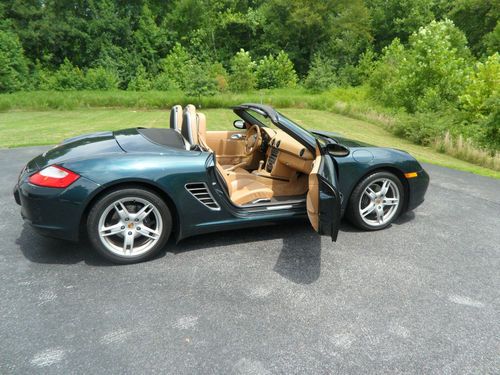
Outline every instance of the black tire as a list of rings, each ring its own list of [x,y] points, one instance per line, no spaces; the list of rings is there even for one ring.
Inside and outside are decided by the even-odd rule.
[[[164,200],[155,193],[149,190],[138,187],[121,187],[107,193],[95,202],[88,215],[87,222],[87,231],[90,242],[100,255],[113,262],[119,264],[131,264],[140,262],[153,258],[164,247],[170,235],[172,228],[172,216],[168,207]],[[155,218],[159,215],[162,218],[154,221],[161,222],[161,230],[157,239],[153,240],[157,242],[150,245],[151,247],[144,252],[137,255],[120,255],[110,250],[105,244],[106,240],[102,239],[99,233],[99,227],[101,218],[113,203],[121,199],[127,199],[129,198],[136,198],[140,200],[146,201],[156,208],[154,212]],[[144,237],[147,242],[148,238],[139,234],[138,237]],[[114,215],[113,211],[109,211],[108,215]]]
[[[346,218],[355,226],[361,229],[371,231],[384,229],[393,223],[394,221],[402,212],[405,200],[405,190],[403,185],[399,178],[392,173],[385,171],[380,171],[371,174],[361,180],[352,192],[346,211]],[[360,199],[369,200],[370,198],[363,194],[367,188],[373,184],[377,187],[378,181],[385,179],[392,181],[394,185],[390,187],[395,186],[398,190],[399,197],[399,202],[396,209],[391,212],[391,216],[388,221],[381,224],[370,224],[365,221],[369,221],[363,218],[360,211],[363,205],[363,201],[360,206]]]

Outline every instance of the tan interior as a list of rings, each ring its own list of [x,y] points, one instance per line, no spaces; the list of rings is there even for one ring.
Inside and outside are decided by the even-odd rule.
[[[319,168],[321,161],[321,154],[317,148],[317,156],[313,163],[313,167],[309,175],[308,180],[308,191],[306,199],[307,214],[312,226],[315,231],[319,231],[319,185],[318,174]]]
[[[309,175],[313,165],[313,155],[297,141],[279,129],[270,129],[262,130],[270,137],[268,149],[265,155],[257,151],[253,159],[263,159],[257,168],[251,168],[252,158],[245,155],[245,131],[206,131],[207,126],[205,114],[195,111],[194,106],[188,105],[184,110],[183,122],[184,134],[189,135],[193,141],[205,150],[214,152],[216,156],[216,167],[220,176],[224,179],[230,199],[234,204],[239,205],[269,201],[274,197],[291,197],[302,196],[314,187],[317,193],[310,193],[307,198],[308,214],[310,205],[312,215],[317,218],[318,197],[317,182],[314,186],[315,177]],[[242,134],[241,138],[231,137],[236,134]],[[272,152],[274,162],[269,161]],[[317,204],[309,204],[311,199]]]
[[[206,139],[207,145],[216,153],[218,161],[223,165],[235,165],[242,162],[246,158],[245,153],[245,130],[240,130],[238,131],[208,131],[206,134]],[[242,135],[240,139],[234,139],[231,137],[238,137],[238,135]]]

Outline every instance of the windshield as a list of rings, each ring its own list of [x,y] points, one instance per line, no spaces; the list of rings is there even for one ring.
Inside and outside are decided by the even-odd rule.
[[[317,138],[323,145],[325,143],[323,138],[318,135],[312,133],[305,129],[282,114],[278,112],[279,118],[279,122],[283,124],[294,132],[300,135],[300,137],[304,139],[309,141],[310,143],[315,144]]]
[[[302,127],[279,112],[275,112],[270,106],[268,110],[272,110],[272,114],[270,116],[264,109],[252,107],[252,108],[239,109],[236,113],[247,122],[274,129],[279,128],[286,131],[290,135],[297,139],[298,141],[312,149],[316,146],[316,141],[319,141],[322,146],[328,142],[320,135],[312,133]],[[274,116],[273,120],[270,119]]]

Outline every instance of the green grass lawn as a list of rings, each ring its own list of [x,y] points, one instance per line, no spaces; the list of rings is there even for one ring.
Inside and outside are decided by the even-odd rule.
[[[105,130],[115,130],[124,128],[140,126],[149,127],[168,127],[168,111],[145,111],[126,109],[79,109],[81,110],[62,111],[20,112],[14,111],[0,113],[0,147],[5,148],[24,146],[56,144],[66,138],[81,134]],[[396,137],[379,126],[363,121],[350,118],[324,111],[306,109],[286,108],[283,112],[306,128],[339,132],[344,136],[379,146],[393,147],[408,151],[420,161],[439,165],[492,177],[500,178],[500,173],[439,153],[428,147],[419,146],[400,138]],[[208,109],[202,110],[207,116],[207,124],[208,130],[221,130],[232,129],[232,123],[236,116],[228,109]]]

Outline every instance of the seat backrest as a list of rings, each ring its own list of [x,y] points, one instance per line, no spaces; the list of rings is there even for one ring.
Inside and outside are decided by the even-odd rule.
[[[201,147],[206,151],[212,151],[207,142],[206,141],[206,117],[203,113],[197,112],[196,116],[197,120],[198,142]]]
[[[170,112],[170,128],[173,129],[177,130],[180,132],[182,132],[183,117],[182,106],[178,105],[174,105],[176,106],[173,106]]]
[[[183,123],[181,133],[188,142],[192,145],[198,144],[198,134],[196,114],[196,109],[194,105],[190,104],[184,108],[183,117]]]

